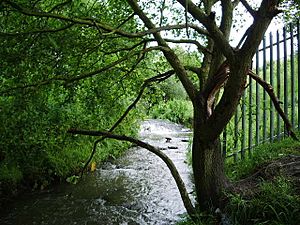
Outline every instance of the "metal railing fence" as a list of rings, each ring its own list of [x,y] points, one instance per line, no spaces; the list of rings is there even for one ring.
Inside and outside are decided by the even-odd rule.
[[[292,124],[294,129],[300,130],[300,42],[300,27],[299,21],[295,24],[291,24],[274,33],[270,33],[265,36],[261,44],[254,57],[252,68],[258,75],[272,85],[281,105]],[[286,136],[285,131],[284,124],[279,115],[276,111],[268,95],[259,84],[252,79],[248,78],[247,88],[242,98],[238,109],[234,117],[223,132],[222,143],[223,154],[229,157],[234,157],[234,160],[243,159],[248,155],[251,155],[254,147],[266,142],[273,142],[281,139]]]

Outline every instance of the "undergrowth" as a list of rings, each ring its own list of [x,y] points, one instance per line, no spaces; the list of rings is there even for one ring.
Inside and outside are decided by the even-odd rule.
[[[292,182],[284,176],[278,176],[272,181],[262,181],[257,189],[258,193],[250,198],[248,196],[244,196],[240,194],[228,194],[229,200],[225,210],[229,214],[233,224],[244,225],[252,224],[259,225],[257,224],[288,225],[298,225],[300,221],[300,199],[298,195],[296,195]]]
[[[155,119],[166,119],[172,122],[182,124],[188,127],[191,127],[193,114],[192,104],[190,101],[186,100],[176,99],[172,99],[165,103],[163,103],[156,105],[151,109],[150,116],[151,117]]]
[[[230,221],[231,225],[261,225],[265,224],[272,225],[296,225],[300,224],[300,202],[299,189],[297,192],[293,179],[281,173],[276,176],[270,177],[267,179],[260,177],[256,180],[250,194],[235,192],[225,192],[226,199],[225,206],[222,211]],[[238,185],[238,181],[253,176],[258,170],[279,159],[289,155],[300,155],[300,143],[288,137],[287,139],[269,144],[264,144],[254,148],[251,155],[244,160],[239,161],[235,163],[229,159],[226,162],[226,173],[230,180]],[[195,223],[188,219],[179,222],[180,225],[188,225],[217,224],[215,219],[216,215],[213,211],[209,216],[201,217],[199,222]]]
[[[270,144],[270,143],[263,144],[256,147],[252,150],[252,154],[247,156],[244,160],[241,160],[236,163],[231,159],[227,159],[225,168],[227,176],[233,180],[237,180],[248,176],[254,172],[257,167],[272,161],[290,154],[295,155],[300,155],[300,146],[299,142],[294,140],[290,138],[287,138],[280,141],[275,142]]]

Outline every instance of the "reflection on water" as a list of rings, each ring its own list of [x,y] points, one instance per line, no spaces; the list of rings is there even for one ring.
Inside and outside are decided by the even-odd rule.
[[[93,173],[85,176],[77,185],[65,184],[54,187],[49,191],[31,193],[21,196],[6,208],[5,212],[0,213],[0,224],[6,225],[10,224],[19,225],[33,224],[42,225],[51,224],[56,225],[79,224],[98,224],[109,225],[118,224],[125,225],[148,224],[175,224],[185,212],[185,210],[175,183],[169,171],[159,158],[146,150],[139,148],[134,148],[128,151],[126,155],[116,160],[112,163],[108,162],[104,164]],[[192,186],[190,180],[188,168],[185,162],[187,142],[190,132],[186,129],[179,125],[159,120],[147,120],[142,125],[140,135],[143,140],[161,148],[175,163],[190,191]]]

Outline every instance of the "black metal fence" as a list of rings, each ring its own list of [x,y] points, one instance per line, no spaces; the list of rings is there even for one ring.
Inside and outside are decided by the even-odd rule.
[[[271,33],[265,36],[253,60],[252,70],[262,78],[272,85],[277,96],[284,111],[290,120],[294,128],[300,130],[300,43],[299,21],[295,24],[291,24],[285,27],[281,30],[275,33]],[[234,160],[243,159],[252,152],[253,147],[266,142],[272,142],[280,139],[286,136],[283,122],[274,107],[268,95],[259,84],[249,78],[246,91],[241,100],[240,105],[234,117],[223,133],[223,154],[229,157],[234,157]]]

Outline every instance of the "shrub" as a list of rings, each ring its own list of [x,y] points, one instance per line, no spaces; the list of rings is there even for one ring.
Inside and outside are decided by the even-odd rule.
[[[193,113],[192,103],[190,101],[173,99],[165,103],[161,103],[153,107],[150,113],[150,116],[154,118],[162,119],[166,119],[176,123],[178,123],[191,127],[192,123]]]

